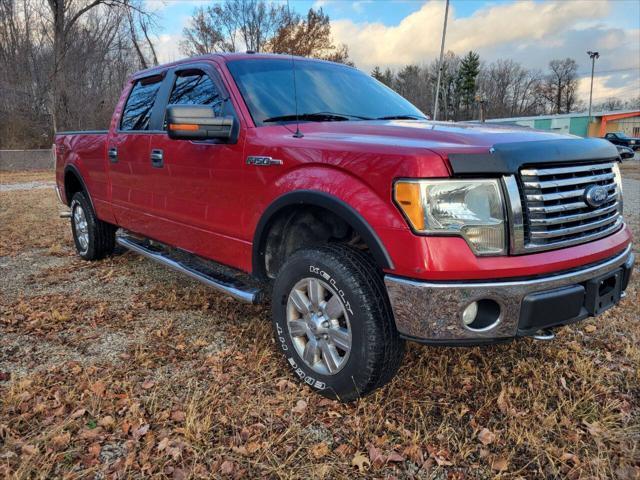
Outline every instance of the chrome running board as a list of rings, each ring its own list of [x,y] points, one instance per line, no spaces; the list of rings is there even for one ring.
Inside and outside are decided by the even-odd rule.
[[[119,232],[116,238],[118,244],[172,269],[182,273],[240,301],[255,304],[261,303],[263,295],[262,289],[257,286],[251,285],[251,280],[244,281],[239,277],[247,275],[216,263],[164,245],[135,237]]]

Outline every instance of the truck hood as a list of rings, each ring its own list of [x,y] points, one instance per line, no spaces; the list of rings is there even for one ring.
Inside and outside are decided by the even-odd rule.
[[[524,127],[489,124],[433,122],[427,121],[395,120],[385,121],[323,122],[301,124],[300,128],[306,139],[336,145],[356,144],[362,149],[393,149],[400,153],[401,151],[418,153],[427,150],[435,152],[448,162],[453,174],[500,174],[515,173],[523,165],[527,164],[583,161],[618,158],[617,150],[610,142],[595,138],[582,138],[577,136],[529,129]]]
[[[497,144],[506,143],[579,138],[575,136],[534,130],[524,127],[489,124],[457,123],[405,120],[389,120],[383,121],[320,122],[314,123],[300,123],[300,129],[308,139],[320,139],[338,142],[351,142],[382,145],[391,145],[399,147],[420,147],[438,151],[445,151],[462,149],[489,149]]]

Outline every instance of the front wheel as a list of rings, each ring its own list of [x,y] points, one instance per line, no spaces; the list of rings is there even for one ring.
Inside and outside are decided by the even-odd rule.
[[[272,308],[276,342],[291,367],[300,380],[314,388],[322,395],[342,401],[351,401],[372,392],[392,379],[400,365],[404,351],[404,341],[400,338],[396,329],[381,273],[368,255],[351,247],[336,244],[301,250],[295,253],[285,262],[274,283]]]
[[[73,195],[70,207],[71,211],[71,224],[72,232],[76,249],[81,258],[88,260],[96,260],[101,259],[112,253],[115,247],[115,234],[116,228],[112,225],[102,221],[97,218],[89,201],[83,192],[78,192]]]

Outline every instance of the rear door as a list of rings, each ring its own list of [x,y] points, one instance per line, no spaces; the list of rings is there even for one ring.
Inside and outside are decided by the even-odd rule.
[[[198,141],[170,139],[166,133],[152,136],[149,147],[154,177],[153,212],[158,220],[153,227],[152,237],[191,252],[229,264],[229,259],[243,257],[250,248],[250,243],[239,239],[238,211],[242,209],[243,139],[238,116],[215,65],[207,63],[198,63],[178,67],[167,73],[167,93],[163,114],[169,104],[196,105],[209,105],[218,116],[232,116],[234,120],[234,133],[231,139]]]
[[[107,143],[107,159],[111,189],[111,197],[115,216],[118,224],[132,231],[145,235],[152,231],[152,219],[151,214],[153,195],[153,179],[150,174],[151,170],[149,154],[149,146],[150,138],[161,133],[161,119],[153,113],[157,107],[156,101],[163,85],[163,75],[155,75],[133,81],[127,99],[117,123],[110,133]]]

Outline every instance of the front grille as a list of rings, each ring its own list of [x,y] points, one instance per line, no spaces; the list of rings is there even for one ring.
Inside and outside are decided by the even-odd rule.
[[[622,223],[621,210],[621,203],[614,171],[614,162],[602,162],[557,166],[526,167],[520,170],[519,184],[522,203],[524,250],[533,251],[553,249],[590,241],[609,235],[618,229]],[[596,208],[585,203],[585,191],[594,185],[601,185],[607,189],[608,195],[605,202]]]

